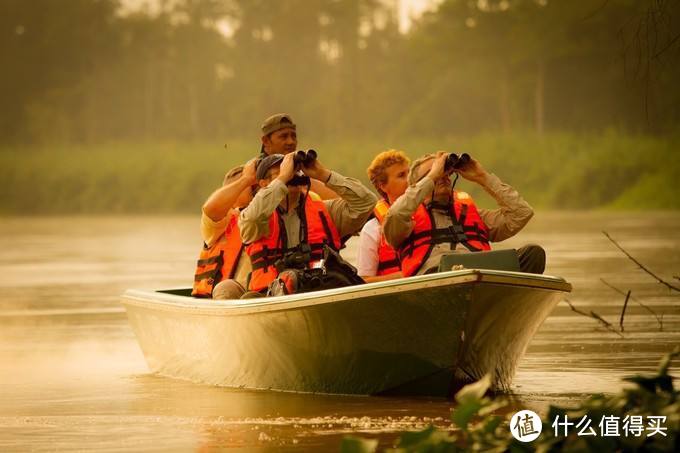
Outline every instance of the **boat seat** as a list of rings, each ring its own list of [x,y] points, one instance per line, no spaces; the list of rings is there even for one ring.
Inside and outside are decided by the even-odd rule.
[[[439,272],[451,271],[453,266],[460,265],[467,269],[485,269],[520,272],[520,268],[517,251],[514,249],[507,249],[503,250],[498,250],[464,253],[451,253],[443,255],[440,261]]]

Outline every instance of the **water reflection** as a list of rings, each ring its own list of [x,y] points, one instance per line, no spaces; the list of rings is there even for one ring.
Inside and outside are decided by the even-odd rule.
[[[451,404],[443,400],[309,395],[233,390],[148,375],[146,364],[117,299],[127,287],[150,288],[188,286],[199,239],[196,218],[49,218],[27,223],[21,219],[4,219],[0,225],[0,284],[2,295],[0,310],[0,450],[54,450],[75,449],[109,451],[195,450],[210,451],[226,448],[261,449],[304,447],[335,450],[344,433],[359,431],[379,436],[382,445],[389,446],[399,430],[422,427],[429,423],[447,427]],[[576,315],[564,303],[559,305],[532,342],[516,376],[512,406],[544,410],[551,402],[570,403],[587,394],[618,390],[621,376],[655,369],[660,355],[680,343],[680,311],[677,295],[670,294],[612,247],[599,231],[606,228],[626,249],[667,279],[680,270],[680,214],[658,214],[643,219],[623,214],[553,214],[536,217],[521,237],[508,242],[509,247],[532,241],[543,244],[549,255],[548,273],[565,276],[576,288],[569,299],[583,311],[594,310],[614,324],[618,324],[623,297],[600,282],[600,278],[634,295],[663,316],[663,332],[652,315],[632,302],[625,317],[625,339],[603,329],[593,320]],[[351,259],[355,251],[351,245],[344,255]],[[173,225],[159,235],[160,225]]]

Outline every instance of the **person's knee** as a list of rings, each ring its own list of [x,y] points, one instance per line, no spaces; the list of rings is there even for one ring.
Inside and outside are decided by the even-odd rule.
[[[212,295],[212,299],[219,299],[223,300],[230,299],[238,299],[245,293],[245,289],[241,284],[234,280],[230,279],[219,282],[214,288]]]
[[[534,244],[529,244],[518,249],[518,254],[520,265],[520,270],[523,272],[540,274],[544,273],[546,261],[546,254],[544,249],[540,245]]]

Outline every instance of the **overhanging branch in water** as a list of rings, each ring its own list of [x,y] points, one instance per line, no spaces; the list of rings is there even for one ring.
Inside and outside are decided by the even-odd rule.
[[[670,289],[680,292],[680,288],[673,285],[662,279],[655,274],[636,259],[632,256],[611,237],[605,230],[601,232],[620,250],[630,259],[636,264],[644,271],[654,278],[660,283],[666,286]]]
[[[568,304],[572,311],[573,311],[584,316],[592,318],[596,320],[601,323],[604,327],[618,335],[623,338],[625,336],[622,334],[612,326],[612,324],[607,321],[595,312],[591,310],[590,313],[587,313],[578,309],[566,298],[563,300]]]
[[[620,317],[619,326],[619,327],[622,333],[624,331],[623,322],[624,322],[624,318],[627,307],[631,294],[631,290],[628,290],[624,303]]]
[[[663,314],[660,316],[651,308],[632,296],[629,298],[649,312],[654,316],[659,324],[659,330],[662,331],[663,329]],[[605,285],[622,295],[626,295],[625,292],[609,283],[602,278],[599,280]]]

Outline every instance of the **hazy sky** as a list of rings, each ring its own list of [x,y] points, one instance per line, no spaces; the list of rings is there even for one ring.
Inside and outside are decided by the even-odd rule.
[[[435,7],[442,0],[399,0],[399,13],[400,29],[402,32],[407,30],[410,26],[411,18],[417,18],[425,11]]]
[[[386,3],[398,3],[399,7],[399,12],[400,30],[403,32],[407,31],[410,27],[412,18],[417,18],[424,12],[435,7],[435,6],[443,0],[381,0]],[[122,0],[125,10],[134,10],[144,5],[151,5],[151,9],[154,9],[153,5],[157,3],[157,0]],[[228,35],[230,31],[222,27],[220,27],[223,32]]]

